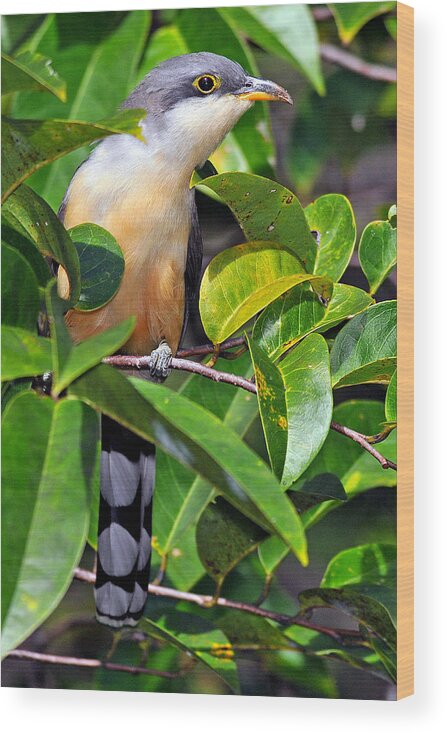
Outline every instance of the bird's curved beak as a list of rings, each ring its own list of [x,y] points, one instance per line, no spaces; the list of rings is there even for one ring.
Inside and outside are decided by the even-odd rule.
[[[242,100],[253,101],[276,101],[285,102],[289,104],[293,104],[293,100],[287,91],[282,87],[272,81],[260,79],[253,77],[247,77],[245,84],[240,89],[233,93],[237,97]]]

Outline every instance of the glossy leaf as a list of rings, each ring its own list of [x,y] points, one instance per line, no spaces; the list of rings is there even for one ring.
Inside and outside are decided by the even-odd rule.
[[[396,301],[385,301],[372,306],[356,316],[341,329],[336,338],[331,353],[331,366],[333,386],[337,388],[364,383],[389,383],[396,368],[397,348],[397,316]]]
[[[142,110],[122,110],[113,117],[94,123],[71,120],[21,120],[3,119],[4,142],[2,149],[2,203],[25,180],[40,168],[74,150],[102,138],[119,133],[131,134],[142,140],[141,128],[138,123],[146,113]]]
[[[23,90],[44,91],[49,91],[64,103],[66,100],[66,84],[59,76],[52,66],[51,60],[37,53],[24,52],[14,57],[2,53],[1,75],[2,79],[2,95]]]
[[[241,441],[239,437],[213,415],[196,404],[163,386],[136,379],[127,379],[107,365],[99,365],[70,385],[70,393],[77,396],[155,444],[208,481],[245,515],[278,533],[288,543],[302,563],[307,563],[305,540],[298,516],[271,473],[261,459]]]
[[[138,81],[137,70],[148,34],[150,19],[150,11],[138,10],[119,15],[115,12],[92,14],[88,17],[91,22],[86,22],[87,17],[80,14],[64,15],[59,13],[52,16],[37,41],[37,51],[53,59],[54,65],[67,83],[68,103],[64,105],[49,95],[40,95],[37,100],[33,100],[33,116],[40,118],[67,119],[98,121],[112,116]],[[74,170],[90,153],[88,146],[76,150],[32,175],[31,184],[57,211]],[[15,117],[29,117],[29,100],[21,94],[14,108]]]
[[[105,357],[116,352],[129,338],[135,326],[135,317],[130,317],[121,323],[89,338],[76,345],[72,341],[64,321],[65,304],[63,300],[58,297],[54,281],[48,287],[46,297],[47,308],[50,324],[53,361],[53,374],[52,393],[57,396],[77,378],[100,362]]]
[[[394,619],[396,615],[396,545],[382,543],[372,543],[346,549],[342,551],[332,558],[327,567],[321,582],[321,588],[342,588],[347,587],[373,597],[388,609]]]
[[[145,50],[144,56],[139,69],[139,75],[144,76],[161,63],[169,58],[176,55],[188,53],[188,48],[177,26],[173,25],[165,25],[158,28],[151,34],[150,41]]]
[[[358,254],[361,267],[368,281],[371,294],[375,293],[396,265],[397,261],[397,229],[393,228],[389,221],[372,222],[365,227],[361,237]]]
[[[387,609],[373,598],[349,589],[341,589],[325,588],[323,589],[308,589],[299,594],[300,613],[306,616],[315,609],[322,608],[332,608],[341,611],[354,618],[359,624],[365,638],[371,642],[376,636],[380,639],[374,648],[387,662],[386,667],[395,680],[396,666],[396,656],[397,636],[395,627]]]
[[[265,531],[245,517],[222,498],[217,498],[214,502],[210,503],[201,515],[197,525],[196,536],[198,553],[203,565],[208,573],[216,582],[219,590],[229,572],[265,538]]]
[[[329,368],[329,351],[322,335],[312,334],[287,354],[283,360],[276,365],[268,357],[253,341],[249,343],[253,360],[258,391],[258,403],[268,451],[272,468],[284,487],[288,487],[299,477],[319,451],[326,437],[330,424],[332,413],[332,393]]]
[[[338,646],[333,640],[329,641],[327,636],[298,626],[290,626],[285,632],[286,637],[305,647],[308,651],[310,655],[315,655],[317,659],[327,658],[346,663],[357,669],[364,670],[380,678],[389,682],[389,676],[383,668],[378,655],[367,646],[363,647],[356,646],[342,645]]]
[[[297,510],[301,515],[311,508],[325,502],[332,501],[334,506],[338,506],[347,500],[347,495],[340,480],[335,474],[323,473],[313,477],[300,486],[299,490],[292,489],[287,493]],[[267,577],[271,576],[279,565],[289,553],[288,547],[276,536],[271,536],[261,543],[258,550],[259,558]]]
[[[227,610],[218,616],[218,624],[233,645],[237,648],[238,645],[243,646],[248,646],[252,649],[282,650],[286,649],[298,651],[296,645],[268,620],[264,618],[251,615],[245,613],[237,610]]]
[[[285,60],[297,67],[310,81],[318,93],[323,94],[325,87],[321,69],[317,30],[311,12],[306,5],[282,5],[276,6],[235,7],[223,8],[219,10],[233,26],[236,32],[241,31],[264,50]]]
[[[256,104],[243,115],[223,144],[210,158],[218,170],[224,168],[249,170],[259,174],[272,175],[271,160],[275,158],[267,106]],[[176,26],[189,53],[205,51],[213,52],[227,57],[240,64],[250,74],[257,76],[258,72],[254,59],[247,44],[244,43],[217,8],[182,9],[176,18]]]
[[[184,591],[190,591],[206,573],[198,554],[196,541],[195,526],[193,524],[188,526],[181,536],[175,543],[170,550],[166,573],[167,579],[166,583],[177,589]]]
[[[361,2],[359,3],[334,3],[330,5],[331,10],[334,15],[339,35],[344,44],[349,44],[361,29],[368,21],[377,16],[388,12],[394,8],[396,4],[395,2]]]
[[[236,666],[231,645],[222,630],[212,628],[201,620],[184,613],[176,612],[164,615],[156,621],[146,618],[140,623],[140,628],[148,634],[175,647],[209,668],[226,682],[225,683],[236,693],[240,692]]]
[[[40,375],[51,370],[52,366],[52,356],[50,340],[38,336],[27,330],[15,327],[2,326],[1,334],[2,340],[2,352],[1,361],[2,373],[1,377],[2,381],[12,380],[24,377],[30,377]]]
[[[397,369],[392,376],[388,387],[386,396],[385,405],[385,415],[388,422],[397,422]]]
[[[349,200],[341,194],[328,194],[320,197],[306,207],[305,214],[310,229],[317,232],[319,236],[319,242],[313,271],[317,274],[329,276],[333,281],[338,281],[345,271],[353,254],[356,238],[356,224],[354,214]]]
[[[274,242],[248,242],[225,250],[218,254],[207,267],[201,283],[199,305],[203,326],[210,340],[215,344],[222,342],[266,306],[287,290],[300,283],[310,283],[315,291],[325,299],[329,299],[332,292],[332,282],[327,278],[306,273],[297,259],[290,252]]]
[[[196,521],[215,493],[213,487],[205,480],[163,452],[158,450],[157,459],[156,485],[154,500],[154,537],[155,547],[161,555],[170,554],[168,568],[170,573],[174,560],[174,550],[182,539],[185,532]],[[257,413],[257,404],[256,397],[242,391],[234,390],[233,386],[206,380],[197,375],[193,375],[179,388],[182,394],[212,412],[242,438],[248,429]],[[215,368],[220,370],[233,371],[250,376],[252,373],[250,355],[246,353],[234,361],[220,360]]]
[[[75,247],[67,232],[51,208],[42,198],[26,185],[22,185],[14,191],[2,207],[2,215],[8,226],[22,236],[32,241],[42,256],[52,258],[63,266],[68,276],[70,285],[70,297],[67,303],[67,308],[78,301],[80,290],[80,267],[78,255]]]
[[[89,407],[77,400],[62,400],[57,402],[29,391],[18,396],[8,404],[3,417],[3,475],[2,550],[3,580],[2,609],[3,629],[2,642],[4,654],[18,645],[42,623],[59,603],[71,582],[74,569],[83,551],[88,525],[90,489],[96,476],[95,469],[98,457],[99,429],[97,416]]]
[[[392,470],[384,470],[378,462],[358,444],[331,429],[320,452],[301,478],[307,480],[323,472],[332,472],[340,478],[349,499],[371,488],[383,486],[392,487],[396,486],[396,472]],[[351,400],[336,406],[333,415],[333,420],[369,436],[381,432],[384,418],[383,403],[370,400]],[[332,510],[339,506],[338,502],[328,501],[307,511],[303,518],[306,527],[310,527]],[[397,461],[396,432],[392,432],[380,445],[380,452],[390,460]]]
[[[325,308],[317,296],[305,284],[296,286],[287,291],[265,308],[257,319],[253,331],[253,339],[269,356],[274,361],[309,333],[313,331],[324,332],[345,320],[364,310],[373,303],[373,299],[361,289],[340,283],[335,283],[331,299]]]
[[[38,312],[40,307],[40,300],[38,282],[33,270],[23,256],[16,250],[2,243],[1,251],[2,289],[1,303],[2,307],[2,324],[14,327],[16,326],[36,333]]]
[[[312,273],[317,255],[317,245],[310,231],[303,208],[294,194],[289,190],[271,179],[246,173],[232,172],[209,177],[200,184],[214,191],[233,212],[247,240],[271,241],[280,244],[295,254],[302,262],[307,272]]]
[[[26,234],[22,231],[18,231],[11,226],[7,220],[6,217],[2,216],[1,228],[2,230],[2,241],[22,255],[31,267],[38,282],[38,285],[44,288],[52,276],[47,262],[38,251],[30,236]]]
[[[76,305],[76,310],[91,311],[101,307],[113,298],[120,285],[124,271],[124,257],[121,249],[113,236],[105,229],[95,224],[90,223],[79,225],[70,229],[69,233],[78,253],[80,263],[81,281],[81,289],[79,300]]]

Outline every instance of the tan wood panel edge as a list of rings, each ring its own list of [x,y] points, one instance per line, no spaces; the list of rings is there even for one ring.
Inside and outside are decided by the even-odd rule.
[[[397,9],[397,27],[398,31],[397,52],[397,144],[398,263],[398,468],[397,517],[397,595],[398,649],[397,668],[398,672],[397,699],[411,695],[414,691],[414,507],[413,441],[414,414],[413,401],[414,379],[414,327],[413,320],[414,264],[414,233],[413,229],[414,187],[414,99],[414,9],[398,2]]]

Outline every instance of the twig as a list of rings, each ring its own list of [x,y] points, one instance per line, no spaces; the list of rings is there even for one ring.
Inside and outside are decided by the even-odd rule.
[[[179,358],[184,358],[212,354],[214,350],[214,346],[210,343],[208,344],[186,348],[178,351],[176,356]],[[247,347],[245,336],[238,336],[240,337],[235,337],[225,340],[220,346],[220,356],[224,358],[226,352],[231,349],[242,346]]]
[[[217,370],[204,364],[181,358],[176,357],[171,360],[171,368],[194,373],[218,382],[223,382],[244,389],[253,394],[257,394],[257,387],[253,382],[241,376]],[[379,462],[384,469],[398,469],[396,464],[382,455],[371,445],[370,438],[361,433],[332,421],[331,428],[358,443]],[[105,359],[104,362],[123,368],[143,369],[148,366],[149,356],[138,357],[125,355],[117,355]],[[207,346],[195,348],[205,350]],[[202,354],[210,352],[202,352]]]
[[[394,83],[397,81],[397,73],[395,68],[380,65],[367,62],[345,50],[331,44],[324,43],[320,45],[320,54],[321,58],[372,80]]]
[[[136,666],[132,666],[89,658],[81,658],[41,653],[22,649],[17,649],[8,653],[7,657],[46,663],[80,667],[95,668],[101,668],[113,671],[130,673],[135,675],[138,674],[151,675],[171,679],[177,678],[183,674],[182,670],[175,672],[162,671]]]
[[[390,468],[397,471],[397,465],[392,461],[386,458],[377,451],[368,441],[368,437],[352,429],[332,421],[331,424],[331,428],[341,434],[350,438],[360,445],[378,461],[384,469]]]
[[[327,635],[341,644],[346,644],[347,639],[352,644],[353,639],[358,644],[363,639],[358,631],[345,629],[334,629],[315,624],[309,620],[295,616],[289,616],[263,609],[257,606],[220,597],[216,599],[209,595],[203,595],[191,592],[185,592],[175,589],[158,585],[148,584],[148,594],[189,602],[205,608],[216,606],[241,611],[271,620],[282,625],[289,625],[294,624]],[[74,578],[91,584],[95,583],[95,574],[81,568],[76,568],[74,574]]]

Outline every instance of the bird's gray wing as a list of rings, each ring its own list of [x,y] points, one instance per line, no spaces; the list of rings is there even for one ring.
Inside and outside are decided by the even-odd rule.
[[[191,229],[188,242],[187,257],[185,273],[185,304],[184,319],[180,343],[180,345],[184,337],[187,326],[189,316],[194,303],[197,299],[198,295],[203,254],[203,244],[199,222],[195,197],[192,201],[191,220]]]

